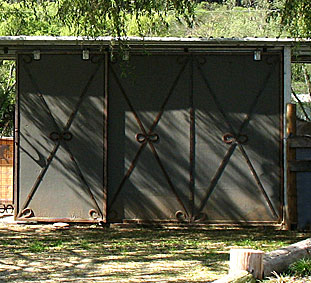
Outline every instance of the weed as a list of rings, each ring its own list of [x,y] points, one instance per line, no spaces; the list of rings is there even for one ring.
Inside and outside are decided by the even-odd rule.
[[[269,277],[267,282],[267,280],[263,281],[265,282],[274,283],[292,283],[296,282],[291,279],[291,278],[281,274],[277,274],[276,272],[273,272],[274,277]]]
[[[297,261],[289,266],[289,274],[296,276],[303,277],[307,276],[311,276],[311,259],[309,258],[304,258]]]
[[[47,247],[43,242],[39,241],[34,241],[30,243],[29,248],[28,246],[29,251],[37,253],[35,252],[42,252],[46,250],[47,248]]]
[[[81,240],[79,244],[79,248],[82,249],[80,248],[87,250],[91,249],[91,245],[90,241],[83,239],[85,240]]]

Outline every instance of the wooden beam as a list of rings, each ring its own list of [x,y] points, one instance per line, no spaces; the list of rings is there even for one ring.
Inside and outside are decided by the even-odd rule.
[[[286,194],[287,198],[287,207],[286,211],[287,215],[286,218],[286,225],[289,230],[296,229],[298,216],[297,215],[297,198],[296,177],[296,173],[291,171],[290,170],[290,162],[296,160],[296,150],[290,147],[288,142],[287,145],[287,186],[287,190]],[[296,136],[296,104],[289,103],[287,106],[287,137]]]
[[[311,172],[311,160],[298,160],[294,161],[289,161],[289,168],[290,172]]]
[[[311,148],[311,137],[297,136],[287,139],[289,140],[288,141],[290,148]]]

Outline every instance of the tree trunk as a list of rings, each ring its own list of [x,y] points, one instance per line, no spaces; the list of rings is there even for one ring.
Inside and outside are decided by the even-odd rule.
[[[237,272],[241,270],[245,270],[252,274],[254,278],[258,279],[262,279],[263,277],[263,257],[264,253],[262,251],[249,249],[231,249],[230,252],[230,269],[229,274]]]

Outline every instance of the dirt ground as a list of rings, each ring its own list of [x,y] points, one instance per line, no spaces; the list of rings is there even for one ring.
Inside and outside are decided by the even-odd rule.
[[[275,242],[268,240],[272,232],[261,230],[255,230],[250,232],[223,230],[159,229],[142,228],[138,229],[120,228],[104,228],[95,225],[79,226],[71,226],[67,229],[57,228],[50,224],[16,224],[11,217],[2,217],[0,223],[0,282],[118,282],[166,282],[175,283],[188,282],[196,283],[211,282],[227,273],[228,268],[229,252],[232,245],[247,246],[264,249],[273,249],[274,245],[286,245],[307,237],[303,234],[293,234],[277,232]]]
[[[0,223],[0,249],[2,255],[0,259],[0,282],[109,282],[114,283],[121,282],[210,282],[219,277],[219,268],[215,272],[203,265],[200,259],[191,259],[178,256],[178,252],[171,253],[160,249],[156,252],[150,252],[144,248],[139,237],[136,244],[137,248],[133,250],[126,250],[129,243],[118,236],[118,243],[110,242],[114,229],[108,230],[98,226],[72,226],[68,229],[59,229],[50,224],[16,224],[11,217],[4,217]],[[94,237],[103,240],[104,246],[98,247],[94,246]],[[121,229],[116,229],[122,233]]]

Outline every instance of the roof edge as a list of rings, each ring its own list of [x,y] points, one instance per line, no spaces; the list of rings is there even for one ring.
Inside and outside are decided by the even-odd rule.
[[[292,46],[297,45],[311,46],[311,39],[279,38],[259,38],[255,37],[235,38],[215,38],[211,37],[207,38],[199,37],[200,38],[191,37],[187,38],[169,37],[126,37],[122,38],[106,37],[91,38],[87,37],[61,36],[54,37],[52,36],[22,36],[4,36],[0,37],[0,46],[11,46],[52,45],[69,45],[73,46],[82,45],[113,45],[121,40],[130,45],[140,45],[144,44],[149,45],[201,45],[213,45],[217,46],[222,45],[237,45],[241,46],[256,45]]]

